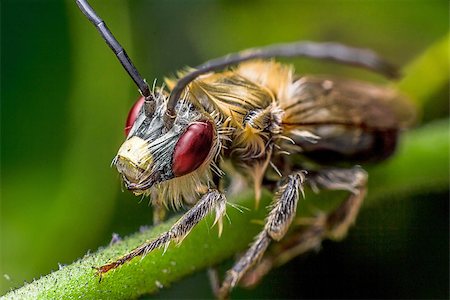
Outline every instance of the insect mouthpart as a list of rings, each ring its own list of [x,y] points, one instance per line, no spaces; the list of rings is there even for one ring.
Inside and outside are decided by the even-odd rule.
[[[150,170],[153,160],[152,156],[149,150],[148,142],[141,138],[136,136],[133,136],[122,144],[114,161],[114,163],[118,171],[122,175],[125,185],[128,190],[133,190],[135,194],[139,194],[144,190],[150,188],[155,181]]]

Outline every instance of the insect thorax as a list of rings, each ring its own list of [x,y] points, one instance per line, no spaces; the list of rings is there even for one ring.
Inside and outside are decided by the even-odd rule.
[[[244,163],[251,165],[261,160],[265,161],[271,150],[271,144],[281,133],[281,124],[283,113],[280,104],[283,98],[287,98],[288,90],[292,81],[292,69],[272,61],[257,61],[242,64],[234,69],[220,73],[206,74],[190,84],[189,89],[189,96],[192,100],[200,103],[210,113],[219,113],[224,121],[222,125],[223,129],[232,128],[232,135],[230,140],[227,144],[228,151],[225,151],[225,155],[239,160]]]
[[[237,166],[244,169],[252,178],[258,195],[264,175],[272,157],[280,149],[276,146],[282,138],[282,120],[284,112],[281,106],[289,99],[292,88],[292,82],[293,72],[292,68],[272,61],[256,61],[242,64],[234,69],[219,73],[213,73],[201,76],[190,84],[186,96],[189,101],[203,107],[208,113],[218,115],[221,120],[219,131],[225,136],[221,139],[223,143],[222,156],[231,160]],[[167,85],[172,86],[173,82],[169,80]]]

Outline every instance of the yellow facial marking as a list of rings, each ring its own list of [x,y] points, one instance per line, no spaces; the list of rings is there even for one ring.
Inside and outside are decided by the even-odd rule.
[[[153,160],[150,153],[148,149],[148,143],[144,140],[134,135],[133,137],[125,141],[120,148],[117,155],[117,161],[116,165],[119,172],[126,176],[130,182],[139,183],[143,178],[144,173],[148,168],[151,164]]]

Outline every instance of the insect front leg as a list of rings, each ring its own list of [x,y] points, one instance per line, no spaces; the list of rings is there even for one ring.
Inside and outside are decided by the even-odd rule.
[[[175,223],[169,231],[163,233],[155,239],[147,241],[127,254],[121,257],[113,262],[97,268],[98,275],[102,275],[112,269],[114,269],[136,257],[145,255],[154,250],[162,246],[167,247],[172,240],[179,243],[183,240],[194,227],[211,212],[214,211],[216,212],[214,224],[218,223],[220,235],[222,228],[222,218],[226,210],[226,199],[224,194],[215,189],[211,189],[188,211]]]
[[[349,227],[354,223],[366,193],[367,173],[359,167],[355,167],[350,169],[326,169],[309,173],[307,182],[311,185],[313,189],[346,190],[351,193],[346,200],[341,203],[336,209],[327,214],[320,214],[308,221],[306,225],[299,226],[289,233],[287,237],[278,244],[271,248],[269,253],[262,259],[260,263],[251,270],[245,274],[241,281],[241,284],[248,287],[256,284],[273,268],[282,265],[297,256],[309,251],[319,249],[321,244],[324,239],[328,239],[335,240],[343,238],[348,231]]]
[[[263,230],[256,238],[252,245],[247,251],[227,273],[221,287],[217,292],[218,298],[226,298],[231,290],[246,272],[251,267],[260,260],[272,240],[280,240],[286,233],[295,215],[300,192],[304,193],[302,185],[305,177],[305,172],[296,172],[286,178],[286,182],[279,188],[274,199],[272,207]]]

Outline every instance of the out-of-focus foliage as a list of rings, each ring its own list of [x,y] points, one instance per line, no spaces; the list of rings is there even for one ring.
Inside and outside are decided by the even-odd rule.
[[[72,2],[2,0],[1,21],[1,221],[1,293],[57,268],[108,242],[112,232],[127,234],[150,222],[152,213],[145,200],[141,201],[128,193],[121,193],[117,173],[108,167],[123,137],[123,125],[129,107],[137,96],[136,89],[102,40]],[[448,34],[448,1],[139,1],[90,1],[122,43],[148,81],[172,74],[186,65],[194,66],[210,58],[248,47],[297,40],[336,41],[373,49],[398,65],[406,65]],[[348,239],[339,244],[325,243],[323,251],[306,259],[300,258],[277,270],[255,291],[236,295],[327,297],[448,297],[448,191],[424,191],[401,201],[375,203],[363,211]],[[442,68],[430,68],[424,77],[410,76],[414,81],[398,85],[423,105],[423,124],[448,116],[448,52],[435,65]],[[377,81],[384,80],[366,72],[326,63],[295,60],[297,71],[303,73],[329,73]],[[189,285],[195,284],[197,291],[209,289],[206,276],[200,275],[180,284],[177,289],[165,292],[161,297],[179,297]],[[413,66],[403,72],[418,72]]]

